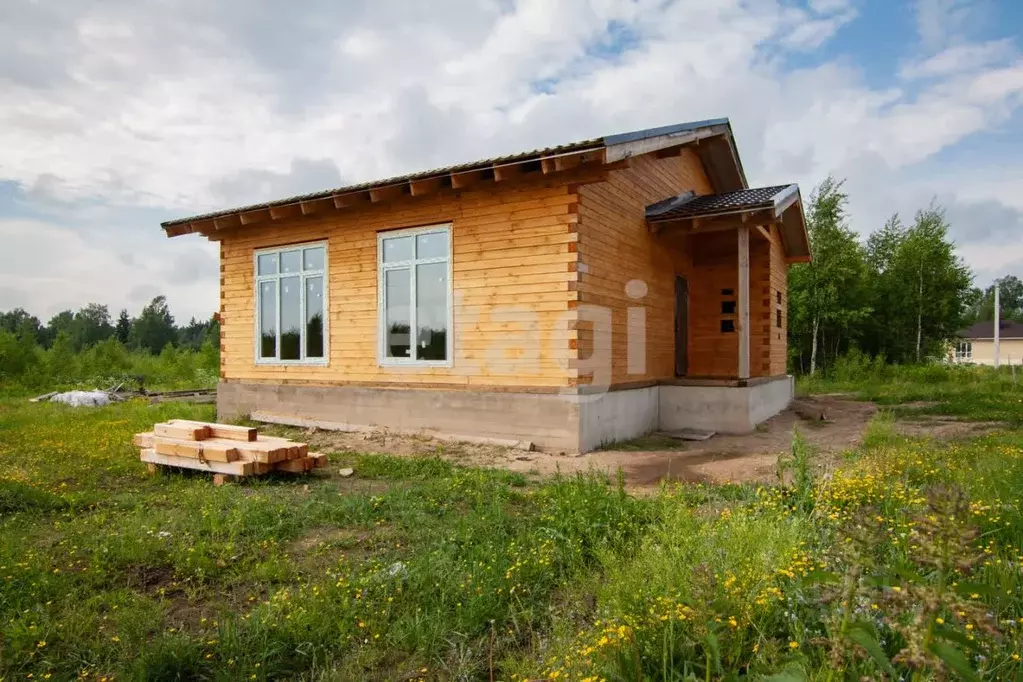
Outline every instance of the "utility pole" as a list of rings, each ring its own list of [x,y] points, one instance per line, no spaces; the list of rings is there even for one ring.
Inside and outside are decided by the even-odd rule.
[[[1000,282],[995,279],[994,286],[994,324],[993,335],[994,357],[994,367],[997,371],[1000,365],[1000,297],[999,293],[1000,287]]]

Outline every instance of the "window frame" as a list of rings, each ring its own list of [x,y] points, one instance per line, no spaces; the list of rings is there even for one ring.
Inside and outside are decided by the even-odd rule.
[[[454,347],[453,292],[453,247],[452,222],[431,225],[377,232],[377,312],[378,316],[377,335],[377,364],[382,367],[453,367]],[[418,332],[416,280],[417,265],[446,263],[447,268],[446,315],[447,328],[446,335],[445,360],[421,360],[411,356],[418,347],[414,340]],[[386,350],[386,296],[385,277],[389,270],[409,269],[410,284],[410,358],[388,357]],[[413,248],[416,248],[417,236],[432,233],[447,233],[447,249],[446,256],[418,259],[414,250],[413,259],[384,263],[384,240],[413,236]]]
[[[253,341],[254,361],[256,365],[285,366],[328,366],[330,357],[329,346],[330,337],[329,328],[329,253],[327,240],[316,241],[255,249],[253,253],[254,330]],[[298,277],[301,281],[301,289],[300,293],[302,329],[300,335],[300,359],[281,359],[281,305],[280,280],[285,277]],[[307,277],[322,277],[323,286],[323,357],[306,358],[306,281]],[[268,358],[261,356],[261,324],[262,308],[260,300],[260,285],[268,281],[277,282],[275,300],[276,318],[275,322],[276,338],[276,357]],[[282,274],[280,270],[281,254],[295,251],[299,252],[303,268],[297,273]],[[319,270],[304,270],[304,249],[322,247],[324,252],[323,268]],[[276,274],[260,275],[258,268],[259,256],[276,253],[278,266]]]
[[[960,340],[957,344],[955,355],[956,360],[972,360],[972,339],[970,340]]]

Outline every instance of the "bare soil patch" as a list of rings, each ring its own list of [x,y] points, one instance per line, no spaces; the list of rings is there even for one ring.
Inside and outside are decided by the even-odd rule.
[[[968,437],[975,437],[987,434],[1006,427],[1005,423],[988,421],[980,422],[973,422],[960,419],[952,416],[930,415],[914,415],[910,417],[902,417],[896,423],[896,431],[902,435],[914,437],[929,437],[945,440]]]
[[[351,560],[361,559],[393,549],[406,544],[407,540],[404,533],[394,526],[382,524],[371,528],[351,527],[334,527],[326,526],[314,528],[288,545],[287,554],[302,568],[307,569],[336,564],[341,557]]]
[[[681,441],[664,434],[653,434],[583,455],[547,452],[530,452],[487,445],[440,442],[424,437],[410,437],[384,433],[300,432],[313,450],[364,452],[404,456],[437,456],[463,465],[506,469],[538,478],[552,475],[594,471],[615,475],[621,470],[629,487],[638,490],[654,488],[664,481],[720,483],[776,482],[779,456],[790,452],[794,428],[798,428],[805,441],[813,448],[815,465],[823,472],[834,468],[840,454],[858,446],[869,423],[878,410],[876,404],[851,399],[851,394],[831,394],[799,399],[792,407],[760,425],[753,433],[738,435],[717,435],[705,441]],[[896,431],[902,435],[946,439],[982,435],[1003,426],[994,422],[967,422],[951,417],[919,414],[896,421]],[[389,484],[358,478],[340,478],[333,466],[328,471],[341,488],[364,491],[376,485],[383,489]],[[807,417],[813,414],[826,414],[824,422]],[[909,407],[928,408],[930,403],[917,403]]]
[[[545,452],[530,452],[486,445],[443,443],[431,439],[393,435],[385,432],[368,434],[321,431],[303,432],[300,439],[310,444],[310,449],[332,452],[343,451],[377,453],[402,456],[436,456],[469,466],[501,468],[536,477],[544,477],[557,473],[570,474],[594,470],[614,475],[621,469],[629,486],[635,489],[656,487],[662,480],[697,482],[768,482],[776,480],[778,456],[790,450],[793,428],[798,426],[804,438],[818,453],[817,460],[824,469],[830,467],[836,454],[858,446],[867,425],[877,410],[875,404],[847,399],[843,396],[824,396],[800,401],[802,413],[809,404],[827,414],[827,421],[806,421],[794,410],[787,410],[764,423],[753,433],[741,435],[717,435],[703,442],[679,441],[657,434],[606,449],[581,455]],[[327,471],[339,485],[362,490],[374,484],[357,476],[343,480],[332,465]]]

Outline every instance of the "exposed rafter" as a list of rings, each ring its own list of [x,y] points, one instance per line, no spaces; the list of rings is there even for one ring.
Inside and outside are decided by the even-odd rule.
[[[439,191],[442,185],[442,177],[432,177],[423,179],[410,181],[410,194],[415,197],[421,196]]]
[[[471,170],[473,171],[451,172],[451,186],[455,189],[462,189],[470,187],[478,182],[482,177],[482,170]]]

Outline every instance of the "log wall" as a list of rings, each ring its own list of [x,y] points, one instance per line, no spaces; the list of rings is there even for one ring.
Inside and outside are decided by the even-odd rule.
[[[593,180],[583,172],[561,180],[523,181],[511,186],[491,182],[478,190],[444,193],[329,213],[319,218],[315,214],[265,226],[249,226],[224,235],[221,242],[222,378],[232,380],[337,384],[493,387],[564,387],[574,382],[573,346],[577,333],[570,324],[577,296],[577,195],[571,181]],[[381,367],[378,362],[377,235],[379,231],[430,225],[451,222],[454,305],[454,361],[452,367]],[[254,250],[310,242],[327,241],[329,332],[329,363],[325,366],[256,364],[254,356]]]

